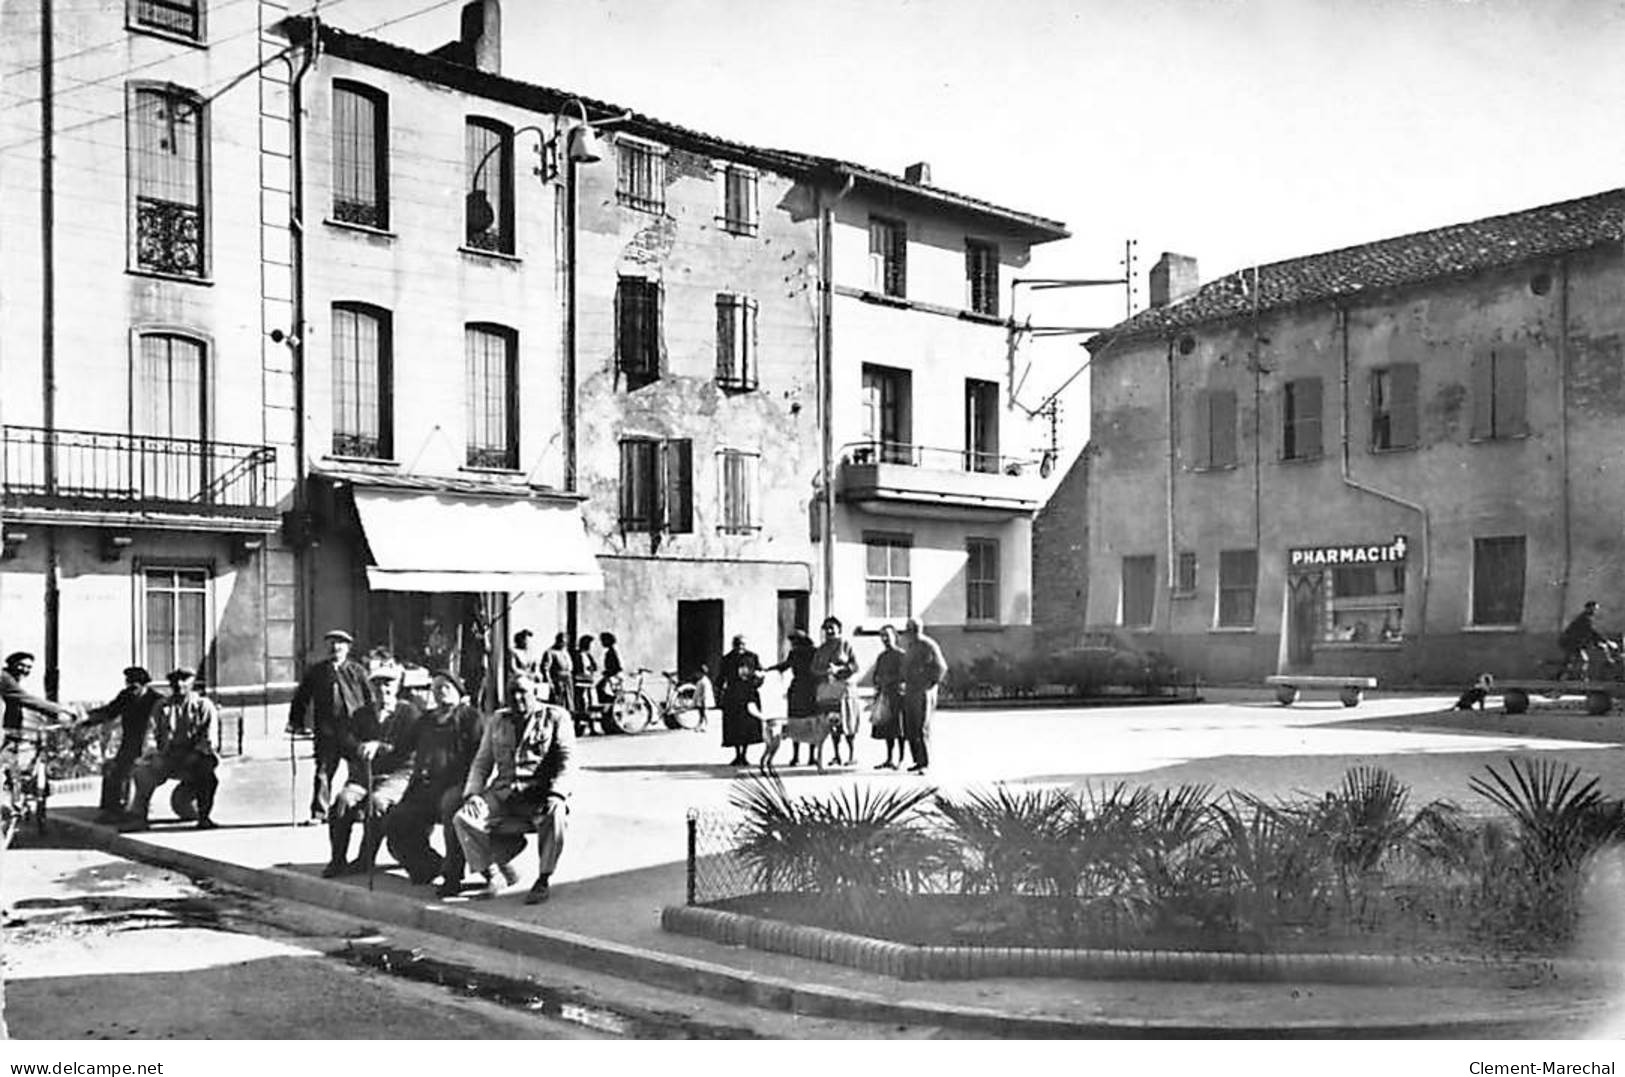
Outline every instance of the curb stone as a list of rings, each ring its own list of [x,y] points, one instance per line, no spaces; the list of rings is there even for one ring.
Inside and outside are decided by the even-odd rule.
[[[234,886],[345,913],[374,923],[384,923],[629,979],[660,988],[800,1015],[866,1022],[940,1026],[999,1038],[1397,1038],[1421,1035],[1468,1038],[1504,1037],[1512,1026],[1539,1031],[1546,1022],[1573,1017],[1573,1008],[1553,1004],[1512,1013],[1476,1014],[1439,1021],[1343,1020],[1209,1026],[1170,1020],[1123,1018],[1069,1019],[918,1000],[894,1000],[847,989],[813,985],[608,941],[333,881],[279,867],[253,868],[147,842],[68,816],[57,815],[50,824],[112,854],[193,875],[211,877]],[[699,920],[685,914],[700,913],[720,931],[737,931],[741,942],[747,929],[728,920],[754,919],[720,911],[677,905],[661,912],[664,929],[688,934]],[[897,946],[897,967],[928,979],[919,947]]]

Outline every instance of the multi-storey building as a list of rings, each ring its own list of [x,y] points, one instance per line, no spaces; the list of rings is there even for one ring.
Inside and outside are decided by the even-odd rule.
[[[45,688],[67,700],[103,700],[121,685],[120,668],[137,662],[161,677],[176,665],[194,665],[228,704],[228,719],[264,706],[265,686],[293,675],[292,559],[278,549],[279,514],[290,494],[294,416],[293,356],[271,332],[288,328],[290,285],[287,72],[272,30],[286,4],[205,4],[197,0],[132,0],[104,4],[16,3],[0,7],[0,190],[0,360],[4,385],[4,561],[0,568],[0,609],[5,649],[36,653]],[[228,749],[241,726],[230,721]]]
[[[1278,669],[1375,673],[1386,682],[1462,683],[1485,671],[1527,673],[1554,653],[1559,626],[1588,598],[1609,607],[1625,581],[1617,554],[1625,491],[1618,480],[1621,347],[1625,190],[1243,270],[1198,287],[1194,260],[1167,254],[1152,275],[1152,307],[1092,341],[1092,443],[1088,456],[1088,620],[1135,633],[1210,678],[1251,678]]]

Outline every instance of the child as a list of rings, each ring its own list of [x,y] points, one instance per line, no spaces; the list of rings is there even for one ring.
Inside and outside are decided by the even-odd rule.
[[[1476,707],[1480,712],[1484,709],[1487,696],[1494,683],[1493,675],[1483,674],[1477,680],[1474,685],[1462,693],[1455,705],[1455,710],[1470,711]]]
[[[705,732],[708,724],[708,710],[716,706],[714,687],[709,675],[708,665],[702,664],[698,668],[698,674],[694,683],[695,691],[695,704],[698,711],[698,719],[694,732]]]

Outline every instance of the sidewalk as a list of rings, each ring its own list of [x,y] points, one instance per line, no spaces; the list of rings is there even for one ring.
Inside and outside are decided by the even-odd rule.
[[[243,761],[223,768],[216,831],[202,832],[165,823],[167,786],[155,800],[155,829],[125,836],[91,823],[95,794],[90,788],[53,798],[54,821],[73,836],[118,854],[365,918],[697,994],[810,1015],[947,1027],[986,1036],[1327,1037],[1576,1037],[1618,1033],[1625,1025],[1625,1010],[1610,985],[1551,974],[1534,983],[1363,987],[1314,984],[1185,983],[1017,978],[964,981],[904,981],[832,964],[720,944],[661,930],[661,908],[683,903],[685,887],[681,817],[666,821],[636,814],[593,814],[589,804],[615,802],[583,796],[548,905],[525,908],[519,891],[492,902],[436,901],[428,888],[411,886],[394,867],[378,871],[371,891],[364,876],[325,881],[318,876],[328,852],[325,828],[291,826],[290,813],[308,799],[310,761],[303,759],[291,792],[287,759]],[[533,869],[529,851],[516,862],[525,876]]]

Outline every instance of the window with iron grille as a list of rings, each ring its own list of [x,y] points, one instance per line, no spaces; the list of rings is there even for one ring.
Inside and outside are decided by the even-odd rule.
[[[196,41],[202,40],[202,23],[203,5],[202,0],[130,0],[127,11],[131,25],[154,30]]]
[[[1253,549],[1221,551],[1219,568],[1218,617],[1217,623],[1221,627],[1253,627],[1255,620],[1257,569],[1257,551]]]
[[[1319,377],[1295,379],[1287,382],[1283,388],[1282,405],[1282,458],[1288,460],[1306,460],[1322,456],[1322,382]]]
[[[866,559],[866,617],[902,620],[912,615],[911,572],[910,565],[912,541],[911,536],[874,533],[864,533]]]
[[[873,288],[886,296],[906,297],[907,230],[904,222],[881,217],[871,217],[869,223],[871,264],[873,272]]]
[[[1192,435],[1193,465],[1198,470],[1221,469],[1235,467],[1237,460],[1236,392],[1231,389],[1207,389],[1196,392],[1194,403],[1194,421]]]
[[[1156,592],[1156,560],[1154,555],[1124,556],[1121,563],[1121,624],[1130,627],[1150,627],[1153,622]]]
[[[1526,567],[1526,541],[1524,535],[1475,538],[1473,548],[1472,623],[1476,625],[1519,625],[1522,620]]]
[[[997,540],[972,538],[967,540],[967,559],[966,576],[967,622],[995,622],[999,620],[999,544]]]
[[[1473,357],[1470,374],[1471,379],[1472,413],[1471,437],[1476,440],[1522,437],[1528,433],[1526,402],[1526,368],[1524,351],[1514,345],[1502,345]]]
[[[664,153],[657,147],[621,139],[617,144],[618,176],[616,194],[619,203],[635,209],[651,212],[663,212],[665,207],[664,194]]]
[[[627,438],[620,441],[620,488],[619,509],[620,529],[624,532],[690,533],[693,529],[692,480],[692,442],[688,439]]]
[[[466,192],[465,207],[465,243],[471,248],[506,254],[514,253],[513,204],[513,136],[510,128],[491,120],[480,118],[468,118],[465,129]]]
[[[343,303],[333,305],[331,338],[333,456],[386,459],[392,456],[391,387],[391,316],[387,310],[360,304]]]
[[[517,334],[509,328],[485,324],[471,324],[465,327],[465,347],[467,410],[467,464],[471,467],[506,469],[518,469],[518,439]]]
[[[757,303],[752,299],[739,295],[719,294],[716,299],[717,349],[717,383],[725,389],[749,390],[757,388]]]
[[[757,196],[758,176],[754,170],[735,165],[729,165],[721,170],[723,210],[720,220],[725,230],[735,234],[752,235],[757,233],[759,225]]]
[[[969,308],[972,312],[996,317],[999,313],[999,249],[995,244],[974,240],[966,240],[966,268]]]
[[[720,530],[726,533],[750,533],[760,529],[761,524],[757,509],[759,466],[759,454],[724,448],[719,454],[720,462],[719,472],[722,519]]]
[[[1415,363],[1401,363],[1371,371],[1371,448],[1379,451],[1412,448],[1418,444],[1418,394],[1419,366]]]
[[[205,156],[207,113],[199,96],[170,86],[136,85],[131,88],[128,125],[133,261],[137,269],[201,279],[206,273],[207,228],[205,210],[206,183]]]
[[[149,568],[143,571],[142,632],[145,666],[150,669],[167,671],[184,666],[198,671],[201,676],[208,676],[207,659],[210,647],[208,607],[210,575],[206,568]]]
[[[1197,589],[1198,561],[1196,553],[1192,551],[1180,551],[1177,557],[1174,590],[1176,594],[1190,595],[1195,593]]]
[[[626,377],[628,388],[636,389],[660,377],[661,294],[659,281],[635,277],[621,277],[618,281],[616,300],[616,359],[618,371]]]
[[[333,218],[337,221],[382,229],[389,227],[388,166],[388,122],[387,97],[378,91],[360,84],[336,79],[333,86]]]

